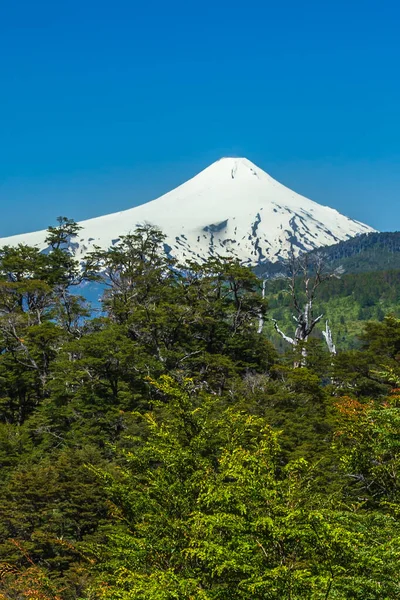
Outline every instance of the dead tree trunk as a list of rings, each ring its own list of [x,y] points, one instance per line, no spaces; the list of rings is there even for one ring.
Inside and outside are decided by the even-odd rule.
[[[321,332],[324,338],[327,345],[329,351],[332,355],[336,355],[336,347],[334,343],[333,344],[332,331],[330,327],[329,328],[328,319],[326,322],[325,331]]]
[[[262,310],[260,310],[259,319],[259,321],[257,333],[260,334],[262,333],[265,321],[265,319],[264,314]],[[262,282],[262,298],[264,301],[265,297],[266,280],[265,278]]]
[[[288,291],[291,296],[293,306],[295,313],[293,316],[296,326],[294,337],[290,337],[280,329],[276,320],[273,320],[274,327],[278,334],[288,343],[294,347],[301,346],[302,357],[300,362],[296,362],[294,366],[305,366],[307,357],[307,350],[305,346],[308,339],[315,327],[323,317],[323,313],[314,318],[313,312],[315,296],[318,288],[325,281],[339,275],[337,271],[330,273],[325,273],[323,259],[318,254],[312,262],[307,256],[296,258],[292,255],[290,266],[289,287]],[[332,337],[332,332],[327,322],[323,335],[329,350],[333,354],[337,353]],[[300,299],[302,295],[306,298],[302,300]]]

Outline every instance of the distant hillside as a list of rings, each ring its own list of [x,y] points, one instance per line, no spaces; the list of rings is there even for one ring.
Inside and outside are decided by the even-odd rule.
[[[320,286],[315,304],[315,314],[323,313],[329,321],[333,331],[334,340],[340,350],[359,346],[358,336],[362,331],[365,320],[382,320],[387,313],[400,317],[400,270],[385,271],[345,274],[339,279],[331,279]],[[266,295],[269,305],[268,318],[277,320],[281,328],[291,336],[294,332],[294,322],[292,316],[291,300],[290,295],[286,293],[287,283],[282,277],[268,281],[266,289]],[[266,323],[266,333],[278,348],[282,350],[288,346],[275,331],[271,320]]]
[[[346,273],[354,273],[373,272],[392,269],[400,269],[400,232],[374,232],[361,235],[339,243],[309,252],[308,255],[311,257],[317,253],[322,254],[326,257],[326,265],[331,269],[341,266]],[[258,275],[261,276],[265,275],[274,276],[285,274],[286,269],[285,265],[282,261],[281,263],[265,264],[256,269]]]
[[[327,259],[328,264],[333,268],[341,266],[349,273],[356,273],[394,269],[400,269],[400,232],[376,232],[368,234],[364,234],[343,242],[324,248],[323,252]]]

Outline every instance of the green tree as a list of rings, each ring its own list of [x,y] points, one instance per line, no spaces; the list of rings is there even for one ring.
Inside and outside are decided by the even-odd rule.
[[[58,227],[49,228],[48,244],[50,249],[44,253],[33,247],[23,245],[0,248],[0,408],[5,419],[22,423],[47,394],[46,388],[49,378],[52,363],[56,357],[63,341],[80,335],[82,320],[89,315],[89,310],[82,299],[71,292],[71,288],[82,282],[86,276],[73,256],[67,243],[78,233],[79,226],[69,219],[60,218]]]
[[[96,597],[113,600],[181,598],[230,599],[279,598],[304,599],[396,597],[398,591],[397,560],[399,527],[391,519],[379,514],[356,513],[322,498],[314,487],[312,471],[303,460],[290,464],[279,474],[276,458],[279,451],[277,439],[265,419],[230,409],[221,410],[220,401],[195,391],[190,380],[182,390],[168,377],[154,384],[165,399],[155,412],[144,416],[146,427],[141,440],[136,436],[122,454],[121,470],[114,476],[97,470],[112,504],[116,524],[108,530],[107,545],[92,547],[97,559],[98,582],[92,590]]]

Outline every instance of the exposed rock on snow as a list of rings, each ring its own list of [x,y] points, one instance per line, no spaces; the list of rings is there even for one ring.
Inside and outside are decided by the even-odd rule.
[[[149,223],[157,226],[166,234],[165,247],[171,255],[183,262],[188,259],[199,261],[213,255],[232,255],[238,257],[242,262],[253,266],[269,261],[274,262],[288,258],[292,248],[296,254],[341,241],[374,230],[368,226],[344,216],[334,209],[320,205],[290,190],[245,158],[222,158],[185,183],[157,199],[128,210],[80,222],[82,228],[74,242],[72,250],[77,258],[81,258],[96,245],[105,248],[112,246],[120,236],[131,232],[139,225]],[[0,239],[0,245],[24,243],[45,248],[46,231],[41,231]]]

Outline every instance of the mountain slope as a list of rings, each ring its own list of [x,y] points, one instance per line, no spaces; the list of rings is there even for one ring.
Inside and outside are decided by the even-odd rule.
[[[116,242],[120,235],[127,234],[141,224],[150,223],[159,227],[166,235],[165,251],[183,262],[189,259],[200,261],[214,254],[237,256],[243,263],[254,266],[267,262],[275,262],[287,259],[292,247],[296,254],[339,242],[374,230],[366,225],[348,218],[331,208],[322,206],[290,190],[245,158],[225,158],[214,163],[196,176],[170,192],[151,202],[128,210],[80,222],[83,228],[72,246],[75,255],[80,259],[96,245],[106,249]],[[25,243],[45,248],[45,231],[0,239],[0,245]]]

